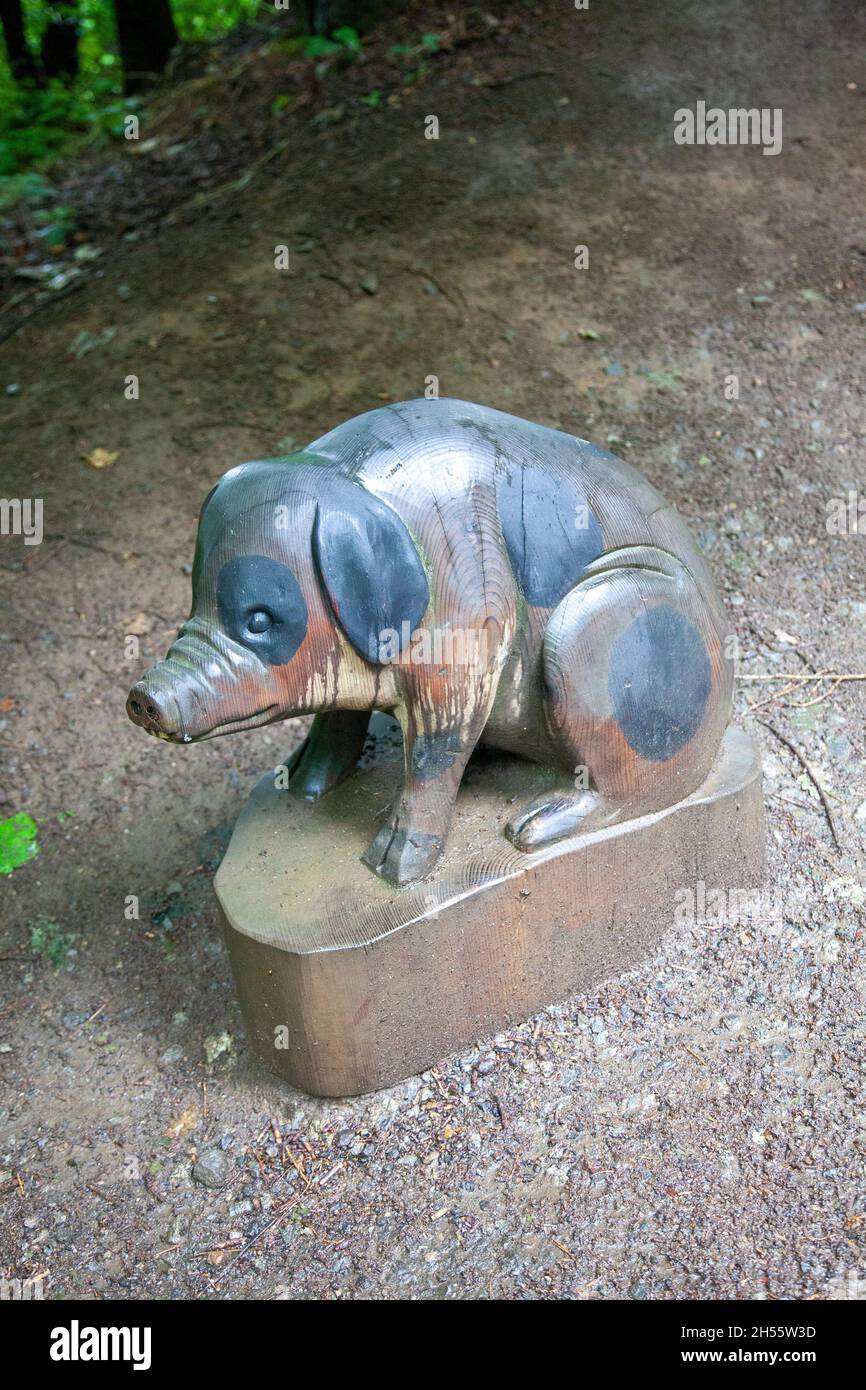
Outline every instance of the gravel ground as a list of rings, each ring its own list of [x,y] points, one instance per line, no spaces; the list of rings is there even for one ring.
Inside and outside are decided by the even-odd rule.
[[[739,2],[721,6],[646,4],[574,14],[561,5],[511,6],[512,23],[438,60],[426,79],[392,104],[309,126],[240,193],[152,238],[105,248],[104,273],[0,347],[3,495],[44,495],[47,538],[38,548],[3,538],[0,673],[3,815],[27,810],[39,824],[40,855],[1,883],[0,1275],[45,1278],[48,1297],[757,1299],[858,1298],[866,1293],[863,1100],[865,683],[820,677],[864,673],[866,539],[826,525],[833,499],[866,498],[862,375],[866,260],[862,139],[865,88],[855,59],[866,25],[855,4],[821,2],[783,16]],[[198,503],[219,472],[291,435],[300,443],[379,401],[417,396],[434,371],[444,391],[588,435],[637,463],[688,518],[712,564],[738,637],[739,689],[737,715],[765,750],[768,889],[754,905],[710,896],[698,921],[677,910],[653,960],[391,1090],[347,1103],[312,1101],[272,1081],[247,1054],[209,883],[250,785],[303,735],[299,726],[226,738],[187,753],[147,741],[124,720],[124,693],[185,613]],[[784,151],[675,147],[672,111],[697,100],[784,107]],[[297,241],[296,272],[274,284],[273,246]],[[69,345],[112,326],[113,338],[79,359]],[[119,455],[98,472],[80,462],[96,446]],[[443,115],[439,145],[421,134],[428,111]],[[134,408],[121,399],[128,371],[144,384]],[[572,270],[574,245],[591,246],[590,274]],[[127,633],[140,636],[140,659],[125,659]],[[140,918],[123,915],[129,894],[140,898]]]

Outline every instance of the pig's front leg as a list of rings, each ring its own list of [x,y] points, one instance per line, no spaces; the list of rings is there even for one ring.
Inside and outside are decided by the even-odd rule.
[[[307,738],[289,761],[289,790],[292,795],[310,801],[315,801],[339,784],[354,771],[363,749],[370,717],[370,711],[340,711],[320,712],[315,717]]]
[[[403,728],[404,748],[404,783],[387,821],[362,857],[366,865],[395,886],[404,886],[421,880],[434,868],[446,841],[456,798],[465,767],[480,734],[480,729],[474,726],[426,732],[418,729],[412,716],[397,710],[397,715]]]

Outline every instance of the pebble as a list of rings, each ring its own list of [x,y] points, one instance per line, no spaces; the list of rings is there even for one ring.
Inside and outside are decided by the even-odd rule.
[[[830,737],[827,741],[827,751],[832,758],[837,761],[848,761],[851,755],[851,744],[847,737],[838,735]]]
[[[218,1148],[211,1148],[204,1151],[199,1157],[193,1168],[193,1179],[201,1185],[211,1188],[221,1187],[225,1181],[228,1169],[228,1160],[222,1150]]]
[[[68,1030],[73,1031],[85,1023],[90,1016],[90,1011],[79,1011],[77,1012],[67,1012],[62,1015],[62,1024]]]

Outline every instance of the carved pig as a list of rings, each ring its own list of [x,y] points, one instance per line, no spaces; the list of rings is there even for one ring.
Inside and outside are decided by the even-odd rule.
[[[563,770],[562,786],[513,815],[504,831],[517,848],[531,852],[567,835],[607,826],[674,804],[700,786],[712,766],[729,718],[733,671],[723,649],[727,623],[705,563],[676,512],[631,466],[583,440],[480,406],[453,400],[419,400],[374,410],[344,424],[290,457],[239,465],[219,480],[202,505],[193,573],[193,609],[166,658],[133,687],[128,700],[129,718],[160,738],[186,743],[314,712],[312,729],[291,769],[290,790],[310,800],[324,795],[355,769],[372,710],[392,711],[403,729],[404,779],[389,816],[363,857],[368,866],[397,886],[417,881],[431,870],[442,850],[466,762],[479,741]]]

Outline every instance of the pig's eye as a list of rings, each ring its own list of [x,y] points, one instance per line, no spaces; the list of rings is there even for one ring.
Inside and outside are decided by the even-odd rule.
[[[256,634],[266,632],[272,625],[272,617],[266,610],[259,609],[252,612],[247,621],[247,628],[249,632]]]
[[[271,666],[283,665],[290,661],[304,640],[307,630],[307,609],[300,587],[290,568],[269,557],[243,554],[227,561],[220,570],[217,582],[217,602],[222,630],[233,640],[253,652],[260,661]]]

